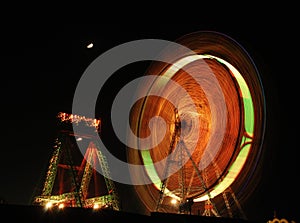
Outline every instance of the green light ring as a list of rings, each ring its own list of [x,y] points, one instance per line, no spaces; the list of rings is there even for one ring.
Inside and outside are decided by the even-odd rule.
[[[241,91],[241,97],[243,102],[244,112],[244,121],[245,125],[244,128],[248,136],[253,136],[254,126],[254,108],[252,99],[250,91],[246,82],[240,73],[236,68],[226,61],[218,57],[206,54],[204,55],[199,55],[198,59],[214,59],[229,68],[233,76],[236,80],[238,84]],[[251,142],[243,145],[243,143],[246,139],[241,140],[240,148],[241,148],[235,160],[229,168],[227,173],[224,177],[219,184],[218,184],[212,189],[210,193],[210,197],[212,198],[218,195],[227,189],[234,181],[237,177],[241,171],[246,161],[252,146]],[[152,181],[154,186],[158,189],[160,189],[161,181],[155,169],[153,161],[150,154],[150,150],[141,150],[141,155],[145,168],[148,175]],[[208,195],[204,195],[195,199],[194,198],[194,202],[198,202],[207,200],[209,198]],[[168,196],[180,199],[179,197],[174,194],[166,188],[164,193]],[[173,78],[170,75],[169,78]],[[173,72],[173,77],[175,74]]]

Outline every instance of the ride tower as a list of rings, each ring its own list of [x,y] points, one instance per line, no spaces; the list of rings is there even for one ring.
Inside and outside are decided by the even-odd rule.
[[[99,135],[101,128],[101,120],[88,118],[84,116],[77,115],[60,112],[57,117],[59,122],[59,129],[57,137],[55,141],[53,154],[50,160],[42,190],[39,195],[34,197],[33,204],[47,207],[56,206],[60,208],[65,207],[94,208],[107,208],[115,210],[120,210],[119,197],[114,182],[110,179],[103,176],[110,176],[110,172],[106,158],[101,151],[96,139]],[[72,130],[72,123],[84,126],[82,134],[75,134]],[[80,148],[86,148],[85,152],[79,150],[79,144],[81,144]],[[98,172],[96,168],[101,168],[103,175]]]

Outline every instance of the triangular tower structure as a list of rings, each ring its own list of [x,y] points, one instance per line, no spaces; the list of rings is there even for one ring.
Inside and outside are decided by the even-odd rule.
[[[187,197],[187,194],[193,190],[199,190],[200,187],[207,195],[208,199],[204,201],[204,210],[202,213],[203,216],[208,216],[221,217],[221,214],[226,215],[226,213],[221,213],[219,212],[207,187],[208,183],[208,178],[205,171],[200,172],[196,163],[186,146],[183,140],[180,140],[181,128],[181,121],[177,110],[176,108],[174,114],[175,119],[174,126],[174,132],[172,135],[170,146],[168,153],[166,164],[163,174],[163,180],[161,181],[159,194],[155,210],[156,212],[168,210],[175,211],[174,207],[178,209],[176,213],[191,214],[195,196]],[[235,212],[240,214],[242,218],[246,219],[246,217],[239,202],[232,189],[229,186],[222,194],[226,208],[228,217],[233,218],[232,206],[235,205],[239,209]],[[188,173],[183,162],[185,156],[187,156],[191,164],[201,183],[198,187],[191,188],[190,185],[186,185],[186,173]],[[173,188],[172,193],[178,197],[171,197],[171,201],[169,203],[170,197],[166,189],[170,181],[171,177],[166,177],[173,164],[182,167],[177,172],[178,174],[176,182],[178,186]],[[215,169],[215,173],[219,180],[221,178],[220,169],[216,163],[212,161]],[[178,147],[178,151],[174,150],[177,145]],[[175,181],[173,177],[173,183]],[[167,198],[165,202],[165,198]]]
[[[212,214],[217,217],[219,217],[219,215],[216,211],[210,199],[209,199],[205,201],[205,204],[204,209],[205,209],[202,215],[205,216],[212,216]]]
[[[59,113],[58,117],[61,127],[57,138],[55,142],[53,154],[50,161],[43,188],[40,194],[33,199],[33,204],[46,206],[51,205],[62,207],[103,208],[110,208],[114,210],[120,210],[119,200],[114,182],[110,179],[103,176],[110,176],[110,172],[106,158],[102,153],[95,139],[100,131],[101,124],[100,120],[88,118],[82,116],[64,113]],[[74,123],[84,126],[85,132],[79,135],[73,133],[71,126]],[[85,153],[79,150],[78,143],[86,149]],[[97,168],[101,168],[103,175],[97,172]]]

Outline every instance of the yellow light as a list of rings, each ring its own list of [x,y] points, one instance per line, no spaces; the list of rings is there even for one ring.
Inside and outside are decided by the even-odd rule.
[[[99,209],[100,208],[99,204],[94,204],[93,209]]]
[[[59,209],[63,209],[64,208],[64,204],[62,203],[61,202],[58,206]]]
[[[176,199],[172,199],[171,202],[171,204],[176,204],[177,202],[177,200]]]
[[[46,207],[45,205],[46,209],[52,208],[53,205],[52,202],[50,202],[46,203]]]
[[[87,45],[87,48],[92,48],[93,47],[93,43],[91,43]]]

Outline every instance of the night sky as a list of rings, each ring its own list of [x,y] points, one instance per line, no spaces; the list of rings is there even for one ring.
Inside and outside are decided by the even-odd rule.
[[[245,24],[242,28],[239,24],[223,25],[216,23],[193,22],[185,24],[135,25],[99,24],[60,24],[42,25],[14,24],[5,26],[2,35],[3,40],[1,48],[2,60],[1,103],[2,125],[2,150],[0,168],[1,173],[0,196],[8,204],[16,204],[29,205],[33,195],[38,188],[42,186],[43,178],[52,154],[52,148],[57,131],[56,124],[56,116],[59,111],[71,112],[73,95],[77,84],[84,71],[93,60],[102,53],[117,45],[134,40],[152,38],[173,41],[186,34],[197,31],[208,30],[221,32],[233,38],[245,48],[255,63],[261,76],[266,98],[267,118],[266,134],[263,146],[264,154],[264,161],[260,170],[263,176],[249,201],[244,208],[249,219],[266,221],[273,218],[274,210],[279,218],[299,220],[299,205],[293,203],[295,197],[292,193],[297,193],[294,187],[296,164],[296,147],[292,146],[293,142],[289,142],[287,130],[282,134],[282,128],[287,126],[280,121],[282,108],[280,108],[280,87],[287,82],[279,80],[279,72],[278,65],[280,61],[276,56],[278,49],[274,45],[279,32],[263,23]],[[140,64],[128,72],[128,77],[114,78],[108,83],[101,94],[102,100],[98,116],[104,120],[110,117],[109,104],[113,97],[117,88],[136,75],[142,75],[148,64]],[[103,130],[103,134],[112,138],[106,138],[108,144],[114,147],[117,156],[121,158],[124,154],[124,149],[119,154],[116,149],[123,146],[119,143],[112,144],[113,134],[107,130]],[[136,203],[124,202],[124,209],[128,211],[140,212],[138,201]],[[125,195],[131,193],[134,198],[134,191],[123,184],[119,188],[127,188],[126,194],[121,191],[122,200],[128,200]],[[94,42],[94,47],[90,49],[85,48],[89,42]],[[110,125],[104,121],[104,125]]]

